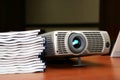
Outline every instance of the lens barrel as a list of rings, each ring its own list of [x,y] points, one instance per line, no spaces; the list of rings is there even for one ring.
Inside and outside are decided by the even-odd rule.
[[[83,35],[79,33],[73,33],[69,36],[68,41],[68,45],[70,49],[73,53],[78,54],[82,52],[85,48],[86,44],[86,41]]]

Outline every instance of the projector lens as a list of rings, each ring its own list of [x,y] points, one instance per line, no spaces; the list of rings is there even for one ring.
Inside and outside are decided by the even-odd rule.
[[[68,40],[68,44],[69,48],[71,51],[72,52],[75,54],[79,54],[84,50],[86,45],[86,41],[83,35],[78,33],[73,33],[69,36]]]
[[[73,40],[72,44],[75,48],[79,48],[81,46],[81,42],[79,38],[75,37]]]

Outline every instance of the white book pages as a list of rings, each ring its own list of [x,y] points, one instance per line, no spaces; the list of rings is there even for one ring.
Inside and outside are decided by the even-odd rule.
[[[44,38],[43,38],[40,36],[37,36],[33,37],[28,37],[16,38],[15,40],[19,42],[21,41],[22,42],[33,41],[38,40],[42,42],[46,39]]]
[[[26,45],[22,45],[10,46],[11,45],[7,46],[0,46],[0,50],[3,51],[1,50],[6,51],[4,50],[9,51],[16,51],[29,48],[42,48],[42,50],[44,46],[43,43],[38,42],[38,43]]]
[[[0,58],[8,60],[6,59],[10,60],[8,59],[14,59],[27,58],[32,56],[36,56],[34,55],[38,56],[38,52],[37,54],[32,53],[34,54],[26,55],[14,56],[0,56]]]
[[[22,65],[11,64],[9,65],[0,65],[0,69],[3,70],[9,69],[7,70],[12,69],[17,69],[22,68],[20,69],[24,68],[22,69],[31,68],[36,68],[36,67],[41,68],[45,68],[46,67],[42,67],[46,65],[43,63],[36,63],[38,64],[34,64],[26,65],[28,64],[24,65],[26,64]]]
[[[36,58],[31,58],[27,57],[29,58],[16,59],[0,59],[0,63],[1,62],[0,64],[5,64],[12,63],[19,63],[17,64],[22,63],[33,62],[37,61],[39,63],[43,62],[42,61],[39,57],[38,59],[36,55]]]
[[[3,46],[5,45],[0,46],[0,49],[6,49],[4,50],[15,49],[16,51],[16,48],[21,48],[32,47],[39,46],[43,46],[43,43],[41,42],[37,42],[37,43],[25,45],[21,45],[17,46],[19,45],[9,46],[11,45]]]
[[[10,55],[13,56],[10,54],[17,55],[24,55],[38,53],[38,54],[44,51],[42,50],[46,48],[44,47],[39,47],[37,48],[33,48],[25,49],[27,48],[13,50],[12,49],[10,50],[0,50],[0,54],[1,56],[4,55]]]
[[[5,63],[1,62],[0,64],[1,68],[3,66],[8,66],[6,67],[13,66],[27,66],[37,64],[41,65],[45,65],[46,64],[42,61],[31,61],[33,62],[27,61],[22,61],[20,62],[16,61],[18,62],[12,61],[14,62],[3,62]]]
[[[0,70],[0,74],[10,74],[23,73],[30,73],[39,72],[43,72],[45,70],[45,66],[41,66],[38,68],[39,67],[35,68],[37,67],[33,68],[24,69],[18,68],[20,69],[14,68],[6,68],[6,70],[2,70],[4,69]]]
[[[40,36],[26,36],[28,37],[15,38],[9,38],[3,39],[5,38],[0,38],[0,43],[4,44],[5,43],[17,43],[21,42],[34,41],[38,40],[42,42],[43,40],[44,42],[44,38],[43,38]]]
[[[0,43],[0,46],[7,46],[5,47],[10,46],[14,46],[23,45],[27,45],[36,43],[41,42],[39,43],[44,43],[44,42],[39,40],[39,39],[32,41],[20,42],[13,43],[12,41],[12,43],[8,42]],[[43,38],[43,40],[44,40],[44,39]]]
[[[45,48],[44,44],[45,42],[45,38],[44,38],[37,34],[41,31],[39,30],[31,30],[29,31],[7,32],[0,33],[0,74],[11,74],[20,73],[24,73],[39,72],[44,71],[44,70],[46,67],[45,63],[43,61],[39,56],[43,54],[42,53]]]
[[[0,33],[0,39],[8,40],[13,39],[18,39],[23,37],[27,37],[38,36],[38,32],[26,33],[23,32],[25,31],[20,31],[18,36],[18,34],[15,34],[19,32],[6,32]]]
[[[11,59],[11,62],[7,60],[1,61],[0,66],[4,65],[4,66],[17,65],[24,65],[28,66],[26,65],[36,64],[45,65],[45,63],[41,60],[38,58],[34,59],[32,59],[30,60],[31,59],[25,60],[24,58],[22,62],[22,60],[12,61]],[[11,65],[8,65],[9,64]]]
[[[7,62],[11,61],[9,62],[16,61],[24,61],[34,59],[39,59],[37,60],[41,59],[40,60],[42,59],[38,58],[38,55],[33,55],[35,56],[24,57],[26,58],[20,58],[8,59],[0,58],[0,62],[5,61],[9,61]]]
[[[20,35],[25,34],[34,33],[39,34],[37,33],[41,31],[39,29],[37,30],[31,30],[23,31],[19,31],[7,32],[2,32],[1,31],[0,36],[2,36],[15,35]]]

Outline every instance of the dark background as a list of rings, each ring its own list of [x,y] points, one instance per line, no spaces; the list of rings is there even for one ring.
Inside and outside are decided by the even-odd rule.
[[[27,26],[28,27],[34,26],[36,27],[40,26],[44,27],[44,28],[49,26],[50,28],[50,26],[55,27],[62,27],[60,26],[73,27],[75,26],[80,27],[84,27],[89,26],[89,27],[93,26],[92,27],[96,26],[101,30],[105,30],[109,32],[111,39],[112,42],[115,42],[116,38],[120,28],[120,4],[119,6],[120,0],[100,0],[100,22],[98,23],[80,23],[70,24],[72,23],[64,24],[65,23],[61,24],[36,24],[26,25],[25,22],[25,0],[0,0],[0,11],[1,9],[0,16],[0,31],[3,32],[8,31],[25,30]]]

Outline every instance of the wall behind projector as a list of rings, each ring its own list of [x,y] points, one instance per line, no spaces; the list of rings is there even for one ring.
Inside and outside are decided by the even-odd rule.
[[[26,0],[26,24],[59,24],[68,23],[66,24],[71,23],[98,23],[99,21],[99,0]]]

